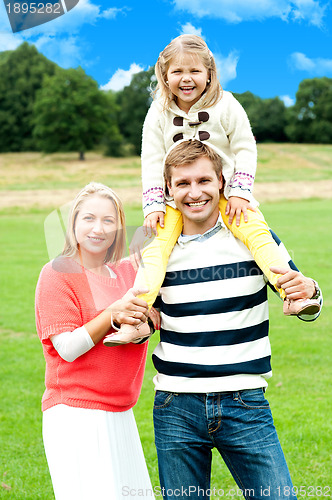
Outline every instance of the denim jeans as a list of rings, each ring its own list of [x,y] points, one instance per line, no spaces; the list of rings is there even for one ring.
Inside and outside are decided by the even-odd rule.
[[[165,500],[178,498],[203,499],[212,497],[231,496],[231,492],[223,492],[210,486],[212,448],[217,448],[238,486],[236,497],[242,494],[245,499],[266,499],[275,500],[296,498],[288,469],[274,425],[270,408],[262,389],[253,389],[234,392],[200,394],[176,393],[157,391],[155,396],[154,413],[155,445],[157,450],[161,491]]]

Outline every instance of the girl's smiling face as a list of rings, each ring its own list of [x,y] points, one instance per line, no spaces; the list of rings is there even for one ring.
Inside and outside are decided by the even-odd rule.
[[[98,195],[90,195],[82,204],[76,218],[75,225],[75,233],[76,239],[82,253],[98,260],[105,257],[108,249],[114,242],[118,225],[118,219],[116,209],[112,201],[108,198]]]
[[[167,73],[167,79],[169,88],[174,96],[174,97],[179,108],[186,112],[188,112],[192,105],[198,101],[206,88],[209,75],[207,70],[198,56],[189,53],[185,54],[182,53],[171,60]]]

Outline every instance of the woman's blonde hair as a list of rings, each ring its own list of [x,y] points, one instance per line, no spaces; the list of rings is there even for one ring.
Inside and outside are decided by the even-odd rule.
[[[77,216],[83,203],[88,197],[96,195],[110,200],[113,204],[116,210],[117,218],[117,226],[116,235],[113,243],[107,251],[104,262],[112,262],[117,263],[123,258],[126,244],[125,215],[121,201],[112,189],[102,184],[94,182],[92,182],[87,185],[79,192],[74,200],[69,214],[68,223],[66,234],[66,240],[62,255],[72,257],[77,253],[79,249],[75,234],[75,227]]]
[[[172,60],[180,54],[190,54],[194,56],[198,56],[208,73],[210,82],[207,85],[204,95],[204,100],[201,107],[210,107],[219,101],[222,96],[222,89],[218,78],[216,64],[213,56],[207,45],[203,39],[196,35],[185,34],[173,39],[159,55],[155,68],[155,72],[157,80],[157,85],[153,93],[155,98],[160,95],[163,101],[164,109],[168,109],[174,97],[167,84],[167,73]]]

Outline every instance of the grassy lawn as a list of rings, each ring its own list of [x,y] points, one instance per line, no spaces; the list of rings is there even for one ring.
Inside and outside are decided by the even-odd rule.
[[[258,160],[256,182],[299,181],[314,181],[328,179],[332,179],[332,145],[304,144],[294,144],[286,143],[284,144],[258,144]]]
[[[138,157],[120,158],[106,158],[96,152],[88,152],[86,156],[86,161],[79,161],[77,153],[61,153],[46,155],[39,153],[9,153],[1,155],[2,172],[0,180],[0,190],[11,190],[62,189],[79,188],[94,179],[116,188],[133,187],[140,187],[140,161]],[[294,181],[298,180],[309,181],[332,179],[332,145],[282,144],[258,144],[258,164],[256,182]]]
[[[267,395],[270,401],[279,435],[296,486],[314,487],[331,485],[332,427],[330,416],[331,384],[331,350],[332,298],[331,229],[331,202],[327,200],[309,200],[305,201],[264,204],[261,208],[271,226],[283,240],[302,271],[318,280],[324,292],[325,308],[317,322],[307,324],[295,318],[285,318],[282,314],[281,302],[273,295],[270,300],[273,377],[269,384]],[[0,303],[0,373],[1,387],[0,412],[0,498],[38,500],[49,500],[54,497],[42,446],[40,401],[44,385],[44,362],[41,346],[34,328],[34,289],[41,268],[48,259],[44,238],[43,225],[47,212],[26,210],[23,214],[8,210],[0,214],[0,231],[2,244]],[[150,343],[148,361],[142,393],[135,413],[153,485],[158,486],[157,464],[153,441],[152,413],[154,368],[151,363],[151,352],[158,339],[156,334]],[[234,482],[219,456],[214,455],[212,487],[222,488],[226,491],[234,487]],[[127,225],[139,224],[142,216],[139,208],[127,207]],[[81,185],[85,182],[83,175],[75,181]],[[312,499],[322,495],[311,494]]]

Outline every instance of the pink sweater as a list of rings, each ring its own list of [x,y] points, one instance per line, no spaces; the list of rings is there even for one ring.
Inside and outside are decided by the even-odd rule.
[[[126,411],[136,404],[142,385],[147,349],[147,343],[141,345],[131,344],[111,348],[104,346],[102,340],[89,351],[71,363],[64,361],[53,347],[50,336],[73,330],[86,324],[112,303],[121,298],[134,283],[135,271],[128,260],[122,261],[118,267],[112,268],[118,278],[99,276],[87,270],[83,272],[81,266],[68,257],[60,257],[44,266],[41,272],[36,290],[36,323],[37,331],[42,343],[46,364],[45,385],[46,389],[42,399],[42,411],[58,404],[109,411]]]

